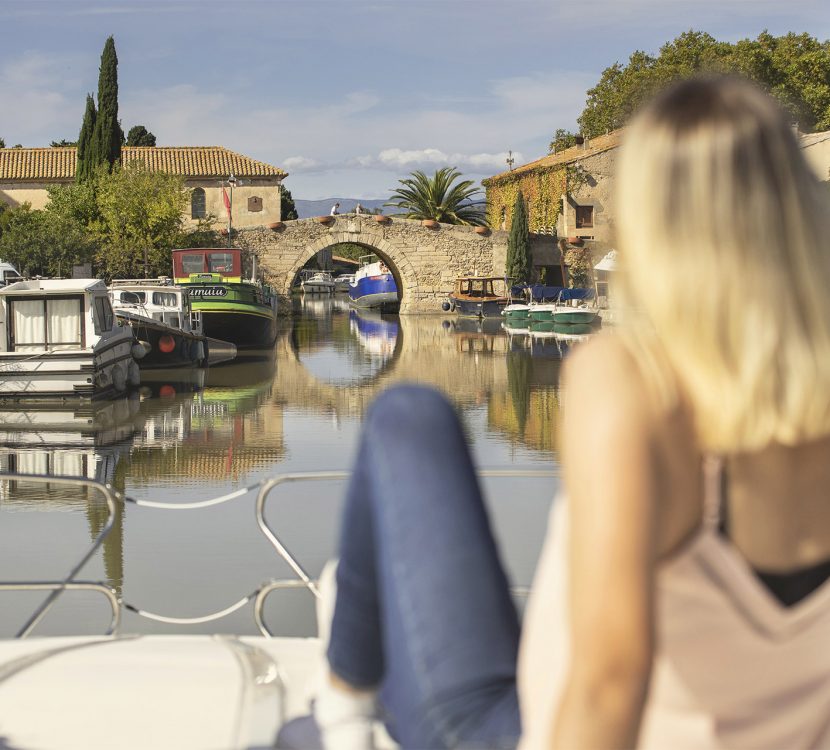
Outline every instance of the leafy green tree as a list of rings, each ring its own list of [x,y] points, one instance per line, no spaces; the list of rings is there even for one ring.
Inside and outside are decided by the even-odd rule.
[[[119,277],[153,276],[171,273],[170,249],[181,244],[185,234],[183,213],[188,203],[188,193],[180,176],[149,171],[142,162],[134,162],[124,167],[115,167],[111,175],[100,175],[97,185],[97,202],[101,217],[100,229],[101,243],[97,258],[99,270],[106,278]]]
[[[123,135],[118,119],[118,89],[117,68],[118,62],[113,37],[109,36],[106,41],[101,57],[98,85],[98,110],[92,142],[92,153],[95,165],[107,163],[110,169],[120,160]]]
[[[532,265],[529,241],[528,218],[522,191],[518,191],[512,214],[508,240],[506,263],[506,276],[519,282],[529,282]]]
[[[20,206],[6,211],[2,216],[2,234],[0,238],[0,257],[14,265],[25,275],[70,276],[73,265],[91,261],[96,245],[90,234],[79,224],[47,210],[31,210],[30,205],[25,203]]]
[[[293,220],[298,218],[298,213],[291,192],[282,184],[280,184],[281,217],[281,220]]]
[[[58,141],[50,141],[50,147],[56,148],[61,147],[77,147],[77,141],[70,141],[66,139],[62,139]]]
[[[156,138],[154,134],[146,129],[144,125],[135,125],[129,131],[126,140],[126,145],[132,147],[156,147]]]
[[[587,248],[571,248],[565,252],[565,261],[568,267],[568,274],[571,288],[588,288],[591,284],[592,277],[591,254]]]
[[[549,143],[549,152],[557,152],[576,145],[576,135],[573,133],[565,129],[560,128],[555,131],[553,140]]]
[[[399,209],[402,212],[397,215],[413,219],[432,219],[442,223],[461,225],[480,226],[485,225],[485,216],[481,201],[477,200],[480,192],[472,180],[463,180],[453,185],[462,175],[455,167],[446,167],[436,171],[432,178],[420,171],[413,172],[409,178],[399,180],[401,186],[393,191],[389,201],[384,205]]]
[[[720,42],[707,33],[690,30],[662,46],[657,57],[640,50],[633,52],[625,66],[617,62],[603,71],[597,84],[587,92],[586,105],[578,120],[582,133],[590,138],[623,126],[634,111],[658,90],[673,81],[701,72],[740,74],[752,79],[768,90],[792,114],[802,131],[830,129],[830,41],[821,42],[807,34],[790,33],[777,38],[765,31],[754,40],[744,39],[734,43]]]
[[[6,148],[5,140],[1,137],[0,138],[0,148]]]
[[[100,213],[98,209],[95,180],[80,183],[52,186],[47,189],[50,198],[45,210],[68,221],[73,221],[87,230],[94,233],[100,221]]]
[[[89,181],[95,172],[94,150],[93,141],[97,114],[92,94],[87,94],[84,117],[78,140],[76,159],[76,169],[75,178],[78,183]]]

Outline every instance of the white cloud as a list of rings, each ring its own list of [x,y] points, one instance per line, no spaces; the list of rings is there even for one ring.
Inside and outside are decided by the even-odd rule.
[[[316,160],[301,156],[292,156],[283,160],[281,166],[290,172],[309,172],[319,168],[320,164]]]
[[[2,110],[2,134],[8,145],[20,140],[25,146],[48,145],[50,140],[71,139],[78,135],[83,114],[84,98],[68,98],[64,92],[72,88],[75,82],[68,71],[72,68],[72,60],[64,56],[55,56],[37,53],[28,53],[7,63],[0,68],[0,101],[4,102]]]

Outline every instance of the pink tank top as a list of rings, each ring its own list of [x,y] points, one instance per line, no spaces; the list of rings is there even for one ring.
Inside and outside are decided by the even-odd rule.
[[[785,607],[768,591],[733,545],[718,533],[719,513],[718,475],[707,471],[704,520],[698,532],[679,552],[660,564],[656,579],[656,615],[657,643],[650,686],[637,747],[658,749],[743,748],[779,750],[783,748],[830,748],[830,580],[793,606]],[[568,665],[567,598],[567,501],[559,497],[552,508],[548,533],[525,616],[518,675],[523,731],[520,749],[547,748]]]

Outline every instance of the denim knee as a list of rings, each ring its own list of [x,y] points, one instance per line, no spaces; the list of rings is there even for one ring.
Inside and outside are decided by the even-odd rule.
[[[375,436],[395,438],[408,437],[429,437],[435,434],[436,430],[459,430],[458,418],[454,407],[442,393],[436,389],[416,384],[403,384],[390,387],[377,397],[368,411],[365,428]]]

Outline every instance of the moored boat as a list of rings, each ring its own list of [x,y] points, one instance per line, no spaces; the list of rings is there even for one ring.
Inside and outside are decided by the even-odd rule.
[[[254,260],[250,279],[243,278],[242,252],[239,248],[198,249],[178,249],[173,251],[174,282],[188,290],[193,311],[201,313],[204,334],[210,338],[233,343],[240,350],[263,350],[272,347],[276,338],[277,301],[272,289],[258,279]]]
[[[117,319],[134,330],[136,338],[142,345],[146,353],[139,361],[140,369],[172,368],[208,365],[209,343],[202,331],[201,313],[192,311],[187,290],[181,287],[150,280],[132,280],[114,280],[109,290],[112,303]]]
[[[335,289],[335,283],[330,273],[324,271],[320,271],[312,274],[301,281],[301,289],[304,294],[313,294],[330,295],[334,293]]]
[[[354,275],[354,279],[349,286],[349,299],[351,304],[357,307],[379,309],[385,312],[392,312],[399,304],[398,288],[393,275],[384,262],[376,259],[372,260],[373,256],[367,256],[360,259],[363,264]]]
[[[552,310],[552,320],[559,324],[590,324],[596,321],[600,310],[596,307],[594,290],[590,289],[574,288],[562,290]]]
[[[118,324],[104,282],[97,279],[72,279],[62,280],[40,279],[11,283],[0,290],[0,318],[2,325],[0,340],[0,399],[48,400],[78,396],[93,399],[113,397],[125,393],[129,386],[139,384],[139,373],[136,358],[143,351],[136,342],[131,328]]]
[[[348,293],[349,289],[355,278],[355,274],[352,273],[348,274],[341,274],[335,277],[334,276],[335,292],[343,292]]]
[[[505,294],[497,294],[494,289],[494,284],[498,283],[505,284],[505,279],[501,277],[489,277],[469,276],[456,279],[454,289],[443,306],[445,310],[457,312],[460,316],[483,317],[499,317],[509,302],[509,297]]]

